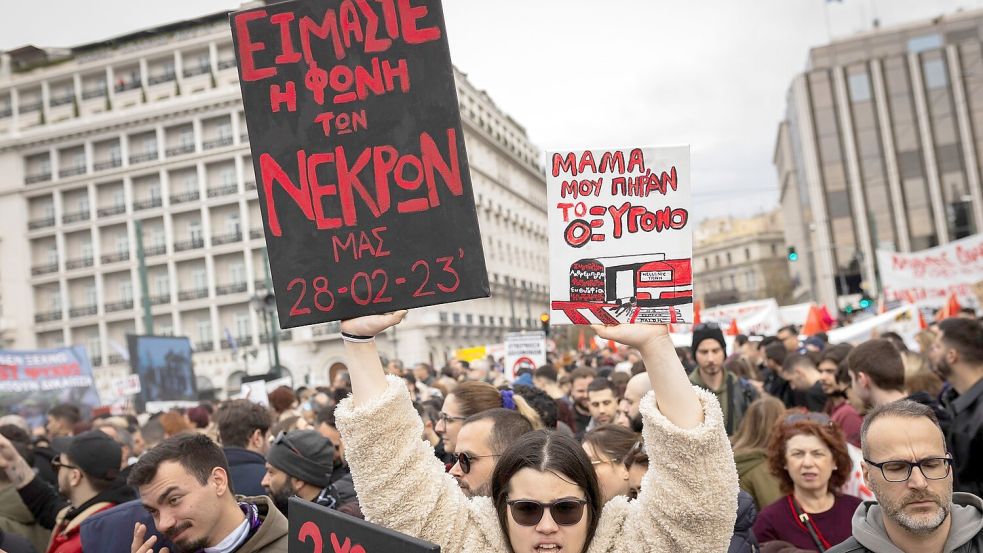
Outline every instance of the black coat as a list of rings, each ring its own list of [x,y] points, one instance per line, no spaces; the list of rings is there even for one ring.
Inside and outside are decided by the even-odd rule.
[[[247,496],[262,496],[268,494],[261,484],[266,473],[265,458],[260,454],[240,447],[225,447],[224,450],[229,466],[232,488],[235,494]]]
[[[966,393],[959,395],[951,388],[943,396],[943,403],[951,417],[946,434],[947,443],[954,459],[954,491],[967,492],[983,498],[983,379],[979,379]]]
[[[728,551],[728,553],[753,553],[759,550],[759,546],[756,538],[752,531],[752,527],[757,516],[757,513],[752,496],[742,490],[738,496],[738,508],[734,531]]]

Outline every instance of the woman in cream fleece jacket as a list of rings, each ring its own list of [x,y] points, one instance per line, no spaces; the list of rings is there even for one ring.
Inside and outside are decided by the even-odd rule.
[[[595,326],[599,335],[639,349],[659,400],[650,393],[641,401],[645,446],[652,469],[646,474],[637,500],[630,502],[619,496],[603,506],[595,526],[590,508],[574,526],[556,526],[549,509],[535,526],[522,526],[515,522],[514,506],[505,507],[506,500],[529,499],[547,504],[558,499],[572,497],[590,505],[590,490],[597,490],[596,482],[575,482],[567,475],[527,467],[512,475],[497,505],[488,497],[467,498],[433,454],[432,446],[420,439],[423,428],[401,379],[385,376],[373,341],[358,337],[371,337],[400,321],[407,312],[368,316],[341,323],[350,362],[353,395],[339,404],[335,414],[359,499],[367,520],[440,545],[444,553],[469,553],[557,551],[571,553],[691,551],[726,552],[735,521],[738,479],[728,439],[724,431],[721,410],[713,395],[690,386],[664,325],[637,325]],[[563,497],[549,497],[549,490],[567,485]]]

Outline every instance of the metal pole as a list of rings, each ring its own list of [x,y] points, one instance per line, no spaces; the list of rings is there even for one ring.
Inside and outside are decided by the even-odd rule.
[[[135,223],[135,231],[137,242],[137,250],[138,272],[141,289],[141,302],[142,306],[145,330],[145,334],[149,335],[153,335],[153,319],[149,294],[148,278],[143,243],[142,221],[138,220]]]
[[[523,283],[523,289],[527,311],[527,325],[531,324],[532,319],[531,311],[530,288],[529,283]]]
[[[271,371],[271,376],[278,378],[281,376],[279,350],[278,346],[279,338],[279,326],[276,308],[273,306],[270,310],[270,329],[274,360],[274,365]],[[266,286],[268,290],[273,291],[273,286],[267,249],[263,248],[264,263]]]
[[[506,276],[506,286],[508,287],[510,307],[511,318],[510,323],[510,330],[515,332],[516,328],[515,303],[514,290],[511,277]]]

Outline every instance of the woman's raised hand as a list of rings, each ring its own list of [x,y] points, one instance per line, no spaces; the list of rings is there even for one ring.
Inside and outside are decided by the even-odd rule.
[[[396,312],[373,315],[369,315],[347,320],[341,322],[341,331],[350,334],[360,336],[375,336],[389,328],[394,326],[401,322],[408,312],[407,310],[401,310]]]
[[[655,324],[619,324],[610,326],[602,325],[591,325],[591,327],[602,339],[611,340],[641,350],[645,348],[651,341],[663,336],[668,335],[668,326]]]

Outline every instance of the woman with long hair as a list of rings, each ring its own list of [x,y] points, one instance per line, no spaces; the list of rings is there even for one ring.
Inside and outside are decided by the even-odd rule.
[[[783,494],[780,488],[778,479],[771,474],[767,461],[767,446],[772,428],[784,416],[785,410],[783,402],[771,396],[765,396],[754,401],[750,404],[738,430],[732,438],[732,445],[739,478],[739,486],[752,497],[758,510],[780,498]]]
[[[585,433],[583,440],[583,448],[587,454],[594,469],[599,483],[604,503],[618,496],[629,496],[630,487],[629,470],[623,462],[638,441],[638,435],[625,427],[614,424],[605,424]]]
[[[641,402],[646,450],[653,464],[673,469],[648,472],[637,501],[618,496],[605,505],[589,457],[574,439],[541,429],[522,436],[497,461],[492,477],[492,497],[467,498],[434,455],[431,445],[419,439],[423,429],[401,380],[385,375],[372,337],[398,323],[407,312],[367,316],[341,322],[351,369],[353,395],[339,404],[336,414],[359,499],[368,520],[440,545],[443,552],[495,552],[528,553],[551,551],[576,553],[683,550],[725,551],[735,524],[737,477],[716,397],[692,387],[676,355],[666,325],[636,325],[594,326],[594,330],[602,337],[639,349],[658,399],[650,393]]]
[[[479,381],[466,381],[459,384],[445,399],[434,430],[443,440],[445,451],[455,452],[457,435],[467,417],[495,408],[506,408],[516,411],[530,422],[535,430],[543,427],[541,419],[536,411],[525,399],[509,390],[500,390],[487,382]]]

